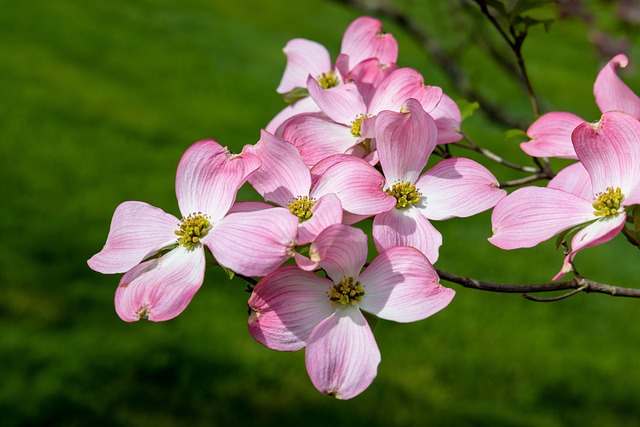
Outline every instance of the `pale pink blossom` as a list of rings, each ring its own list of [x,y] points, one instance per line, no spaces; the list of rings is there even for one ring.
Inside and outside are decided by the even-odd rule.
[[[367,237],[361,230],[343,225],[333,225],[323,231],[311,246],[322,255],[321,267],[327,272],[327,278],[302,270],[295,266],[283,266],[260,281],[254,289],[249,301],[250,315],[248,325],[252,336],[267,347],[282,351],[293,351],[306,347],[306,367],[313,384],[320,392],[342,399],[350,399],[365,390],[375,378],[381,356],[371,329],[362,312],[366,311],[380,318],[400,322],[412,322],[426,318],[446,307],[454,297],[455,291],[441,286],[436,272],[424,255],[411,247],[394,247],[380,254],[361,272],[367,258]]]
[[[115,211],[106,243],[103,249],[87,262],[91,268],[102,273],[126,273],[120,281],[115,298],[116,311],[124,321],[135,321],[144,318],[154,321],[167,320],[181,314],[203,282],[205,263],[204,245],[208,247],[218,263],[239,273],[249,276],[262,276],[274,270],[291,255],[287,251],[296,235],[297,223],[285,209],[277,208],[259,212],[228,213],[233,204],[238,190],[250,174],[260,166],[260,161],[253,153],[233,154],[213,140],[203,140],[192,145],[184,154],[178,166],[176,180],[176,192],[182,220],[146,203],[131,201],[122,203]]]
[[[569,271],[575,254],[582,249],[603,243],[613,238],[624,227],[627,217],[627,208],[640,202],[640,124],[635,117],[617,111],[605,112],[600,121],[592,124],[583,123],[573,131],[572,142],[580,163],[564,170],[546,188],[536,187],[526,187],[515,191],[497,204],[492,215],[493,235],[488,241],[503,249],[510,249],[532,247],[564,231],[580,225],[586,225],[571,239],[571,252],[566,256],[562,269],[553,279],[557,279]]]

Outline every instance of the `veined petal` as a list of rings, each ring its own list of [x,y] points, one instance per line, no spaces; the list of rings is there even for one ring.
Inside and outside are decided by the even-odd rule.
[[[366,114],[367,110],[363,100],[354,83],[348,83],[328,90],[324,90],[317,81],[310,77],[309,78],[306,85],[310,95],[325,114],[337,123],[343,124],[349,126],[360,115]]]
[[[350,128],[344,125],[336,123],[324,118],[308,115],[303,115],[294,118],[285,125],[283,133],[283,139],[292,143],[298,149],[305,164],[311,167],[322,160],[332,155],[344,153],[358,141],[358,137],[353,135]]]
[[[305,97],[290,105],[289,105],[282,110],[269,122],[265,128],[266,131],[278,137],[282,137],[283,135],[284,128],[289,121],[296,116],[304,114],[319,113],[321,112],[320,108],[311,97]]]
[[[493,210],[492,217],[493,236],[488,239],[492,244],[506,250],[532,247],[571,227],[591,221],[597,218],[593,213],[594,209],[591,202],[566,192],[552,188],[532,187],[525,187],[515,191],[500,201]]]
[[[308,196],[311,183],[309,168],[305,164],[295,146],[274,136],[263,130],[260,139],[256,145],[247,147],[245,151],[255,155],[262,161],[262,165],[249,178],[249,182],[264,199],[285,207],[297,196]]]
[[[319,43],[309,40],[299,38],[290,40],[283,50],[287,58],[287,62],[282,79],[276,91],[281,94],[287,93],[298,87],[305,88],[309,75],[316,79],[324,73],[329,73],[332,69],[330,55],[326,48]]]
[[[426,166],[429,156],[437,144],[437,126],[429,114],[424,111],[419,103],[413,99],[409,99],[406,103],[409,113],[397,113],[389,111],[384,111],[379,114],[375,122],[377,150],[381,166],[387,181],[387,185],[391,186],[397,182],[406,182],[415,183],[424,167]]]
[[[617,110],[622,111],[640,120],[640,99],[618,76],[616,71],[618,67],[625,68],[628,64],[628,60],[625,55],[619,54],[606,64],[606,65],[599,73],[594,84],[594,94],[596,102],[602,112]]]
[[[106,243],[101,251],[88,260],[89,267],[94,270],[106,274],[126,272],[149,256],[177,241],[174,231],[179,229],[179,220],[172,215],[166,213],[160,209],[142,202],[129,201],[121,204],[115,209]]]
[[[366,261],[368,248],[367,241],[367,236],[362,230],[342,224],[337,224],[330,226],[320,233],[311,245],[311,250],[319,257],[319,264],[326,272],[329,277],[336,283],[345,278],[351,277],[355,279],[357,278]]]
[[[442,94],[439,102],[433,110],[429,110],[426,101],[419,99],[425,110],[432,116],[436,123],[438,130],[438,144],[445,144],[459,141],[462,137],[460,129],[462,119],[460,110],[456,103],[451,98],[445,94]]]
[[[385,251],[375,258],[372,262],[360,276],[359,280],[365,291],[360,307],[364,310],[384,319],[400,322],[411,322],[424,319],[441,310],[447,306],[455,295],[455,291],[440,285],[438,275],[426,257],[415,248],[403,246],[396,246]]]
[[[389,74],[379,85],[369,105],[368,112],[371,114],[376,115],[384,110],[399,112],[409,98],[423,97],[424,80],[421,74],[412,68],[399,68]],[[441,89],[437,95],[437,102],[439,102],[442,91]]]
[[[313,384],[320,392],[341,399],[349,399],[359,394],[369,386],[377,374],[377,367],[381,359],[380,353],[371,330],[361,312],[355,307],[350,307],[346,309],[340,309],[334,314],[320,323],[308,337],[305,360],[308,373]]]
[[[423,253],[433,265],[437,260],[439,255],[439,248],[442,243],[442,236],[431,224],[418,209],[414,207],[410,207],[405,209],[399,209],[395,208],[388,212],[378,215],[374,219],[372,233],[377,250],[381,252],[395,246],[413,246]]]
[[[205,257],[202,247],[189,249],[180,246],[161,257],[147,261],[134,267],[123,276],[121,280],[115,295],[115,307],[118,314],[124,321],[131,322],[140,320],[144,318],[153,321],[163,321],[171,319],[179,315],[186,307],[202,284],[205,270]]]
[[[233,213],[244,212],[253,212],[272,208],[275,206],[262,202],[235,202],[232,207],[228,212],[229,214]]]
[[[474,161],[464,158],[449,158],[441,161],[419,178],[416,184],[417,189],[421,192],[425,201],[417,206],[426,218],[433,220],[442,220],[454,217],[468,217],[491,208],[508,193],[504,190],[499,189],[498,181],[485,167]]]
[[[383,25],[379,20],[369,17],[360,17],[353,21],[345,31],[342,41],[340,52],[349,56],[350,60],[350,69],[362,61],[371,58],[377,58],[382,64],[389,64],[397,62],[398,50],[397,42],[392,35],[383,31]]]
[[[350,157],[328,168],[317,182],[311,193],[312,197],[318,198],[326,194],[333,193],[338,196],[342,204],[343,209],[351,213],[362,215],[373,215],[390,210],[396,203],[395,198],[385,193],[382,189],[385,181],[383,176],[373,167],[364,160],[354,157]]]
[[[348,73],[348,81],[353,81],[356,85],[364,101],[365,105],[370,105],[371,100],[377,88],[384,79],[393,71],[398,68],[396,64],[384,65],[376,58],[371,58],[361,62],[352,70]],[[342,53],[336,63],[338,67],[338,60],[345,59],[348,64],[349,58]]]
[[[222,219],[234,202],[238,190],[250,174],[260,166],[260,160],[252,154],[244,153],[236,155],[230,153],[228,149],[219,145],[216,141],[210,139],[200,141],[192,145],[183,155],[177,168],[176,185],[176,191],[179,207],[183,216],[198,212],[209,215],[212,223]]]
[[[573,132],[572,138],[577,155],[590,175],[594,193],[604,192],[611,187],[620,187],[624,195],[632,193],[638,186],[640,179],[640,121],[625,113],[614,111],[604,113],[600,121],[593,124],[583,123]]]
[[[535,157],[552,157],[577,159],[570,136],[577,126],[586,122],[581,118],[571,113],[559,112],[553,112],[542,115],[527,129],[527,135],[531,141],[521,143],[520,146],[523,151],[529,155]]]
[[[568,192],[586,200],[592,200],[595,193],[592,191],[591,179],[587,171],[584,167],[581,162],[577,162],[559,171],[553,179],[551,179],[547,185],[548,188],[553,188]]]
[[[291,256],[297,232],[298,218],[294,216],[285,208],[274,208],[252,212],[231,213],[216,225],[202,241],[208,246],[216,260],[222,265],[240,274],[247,276],[263,276],[273,271]]]
[[[343,211],[339,198],[333,194],[326,194],[318,199],[311,210],[312,214],[311,218],[299,224],[297,245],[305,245],[315,239],[318,234],[331,225],[342,223]]]
[[[251,334],[257,341],[270,348],[281,351],[294,351],[304,347],[311,332],[320,322],[330,316],[335,310],[328,297],[328,292],[333,285],[331,281],[300,269],[293,265],[281,267],[261,280],[255,287],[248,302],[250,313],[248,321],[248,327]]]

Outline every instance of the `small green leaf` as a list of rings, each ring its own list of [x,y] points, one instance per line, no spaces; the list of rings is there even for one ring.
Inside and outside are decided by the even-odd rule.
[[[480,106],[478,102],[472,102],[465,99],[458,99],[456,102],[461,113],[461,117],[462,121],[472,116],[475,110],[479,109]]]
[[[528,139],[526,132],[520,129],[510,129],[506,131],[505,132],[505,141],[510,141],[516,139]]]
[[[219,266],[224,270],[230,281],[235,276],[235,272],[232,270],[228,268],[221,265]]]
[[[284,94],[282,94],[283,100],[289,104],[293,104],[299,100],[309,96],[309,94],[306,88],[304,88],[298,87]]]
[[[361,312],[367,321],[372,331],[374,330],[379,320],[380,319],[376,316],[372,314],[365,311],[361,311]]]

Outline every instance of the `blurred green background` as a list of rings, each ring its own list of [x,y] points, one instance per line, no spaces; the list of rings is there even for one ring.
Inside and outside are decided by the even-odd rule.
[[[242,280],[229,280],[218,270],[208,270],[203,286],[183,315],[166,323],[122,323],[113,310],[113,296],[119,277],[99,275],[88,268],[85,261],[103,247],[114,208],[124,200],[143,200],[178,216],[174,190],[175,169],[182,152],[196,140],[212,137],[235,151],[258,140],[260,129],[285,105],[275,91],[285,66],[282,48],[294,36],[319,41],[336,56],[345,27],[363,12],[333,1],[94,1],[0,1],[0,232],[3,236],[0,251],[0,426],[264,426],[268,425],[345,426],[640,426],[640,301],[584,293],[556,303],[532,303],[516,295],[486,293],[450,285],[459,292],[449,308],[425,321],[404,325],[381,321],[374,332],[383,356],[377,379],[365,393],[345,403],[320,394],[312,387],[304,368],[304,353],[277,353],[256,343],[246,331],[246,295]],[[545,110],[571,111],[591,121],[600,117],[591,92],[596,73],[618,47],[626,48],[632,64],[623,77],[636,92],[640,92],[637,24],[618,17],[619,2],[591,2],[571,12],[547,32],[540,26],[533,29],[524,49],[532,80]],[[533,120],[526,94],[487,53],[501,42],[469,3],[441,1],[395,3],[433,36],[432,40],[464,67],[466,83],[510,115],[527,124]],[[445,238],[437,268],[489,281],[519,283],[548,281],[560,268],[562,256],[551,241],[535,249],[504,252],[488,244],[490,213],[435,224]],[[638,287],[638,252],[620,237],[605,245],[582,252],[576,259],[583,276],[621,286]],[[395,34],[400,46],[399,65],[417,68],[429,84],[440,85],[454,98],[461,97],[448,72],[421,51],[421,46],[402,28],[382,17],[386,30]],[[464,129],[480,144],[514,161],[532,164],[513,141],[504,141],[505,127],[496,125],[480,112],[464,123]],[[500,180],[523,176],[502,167],[489,165]],[[248,188],[238,196],[244,201],[256,197]]]

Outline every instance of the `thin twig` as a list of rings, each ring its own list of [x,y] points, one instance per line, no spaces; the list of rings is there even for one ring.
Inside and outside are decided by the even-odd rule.
[[[525,293],[523,296],[526,299],[536,302],[555,302],[564,299],[568,298],[581,292],[586,289],[586,285],[581,286],[581,287],[559,296],[554,297],[542,298],[536,297]]]
[[[551,179],[546,173],[539,173],[537,174],[518,179],[511,180],[502,182],[499,183],[500,188],[505,188],[523,185],[540,180]]]
[[[462,148],[471,150],[479,153],[483,155],[491,160],[496,162],[506,167],[520,171],[534,174],[541,173],[541,169],[530,166],[525,166],[514,163],[504,159],[496,154],[488,150],[481,147],[474,142],[467,134],[462,131],[461,133],[468,144],[463,144],[459,142],[449,144],[454,145]]]

